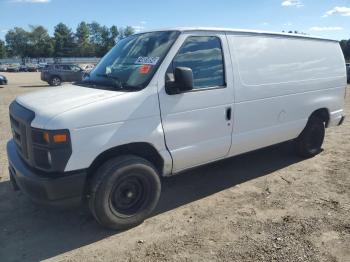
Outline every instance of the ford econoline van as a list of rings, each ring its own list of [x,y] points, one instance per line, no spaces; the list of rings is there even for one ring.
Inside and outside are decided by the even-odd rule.
[[[35,201],[55,205],[71,205],[86,199],[94,217],[101,225],[115,229],[127,228],[138,224],[148,217],[157,205],[161,190],[161,177],[172,176],[187,169],[286,141],[293,141],[297,155],[307,158],[317,155],[321,150],[326,128],[340,125],[344,120],[344,98],[346,94],[346,71],[344,57],[337,41],[298,35],[224,29],[188,28],[176,28],[136,34],[121,40],[105,56],[83,81],[60,87],[49,88],[17,97],[9,107],[13,139],[7,143],[10,176],[15,188],[22,190]]]

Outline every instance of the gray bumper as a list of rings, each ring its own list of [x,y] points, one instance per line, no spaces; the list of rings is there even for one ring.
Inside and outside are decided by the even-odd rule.
[[[7,144],[7,152],[9,163],[10,178],[13,184],[15,189],[19,189],[31,198],[35,202],[57,206],[72,206],[80,203],[83,197],[87,173],[84,170],[75,172],[69,172],[60,174],[42,173],[44,172],[34,171],[28,167],[20,157],[17,152],[15,142],[11,139]]]

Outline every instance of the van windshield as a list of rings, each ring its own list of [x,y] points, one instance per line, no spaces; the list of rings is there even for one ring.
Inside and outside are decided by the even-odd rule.
[[[115,89],[123,89],[133,91],[139,90],[147,86],[156,71],[172,45],[178,37],[179,33],[178,31],[160,31],[158,32],[153,32],[137,34],[120,40],[101,60],[92,72],[85,77],[83,81],[77,84],[89,87],[112,90]]]

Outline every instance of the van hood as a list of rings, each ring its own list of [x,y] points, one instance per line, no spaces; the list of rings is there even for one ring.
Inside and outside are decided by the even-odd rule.
[[[16,101],[23,106],[35,112],[36,117],[40,116],[40,121],[35,121],[39,124],[38,128],[44,126],[47,121],[60,114],[85,105],[125,94],[126,92],[111,91],[85,87],[70,84],[57,87],[49,88],[40,91],[34,92],[17,97]]]

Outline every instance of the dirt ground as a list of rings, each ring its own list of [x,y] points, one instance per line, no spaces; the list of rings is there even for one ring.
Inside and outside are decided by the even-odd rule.
[[[8,180],[7,161],[5,150],[6,141],[11,138],[8,116],[8,105],[17,95],[41,89],[47,84],[40,81],[38,73],[4,73],[11,83],[0,90],[0,261],[37,261],[41,260],[56,261],[328,261],[350,261],[350,125],[348,120],[342,127],[328,129],[323,153],[312,159],[304,160],[294,156],[290,142],[257,151],[196,169],[178,176],[163,180],[163,190],[160,203],[155,213],[141,225],[123,232],[116,232],[103,229],[96,223],[85,207],[65,211],[35,205],[20,192],[14,192]],[[350,91],[348,91],[346,111],[350,116]]]

